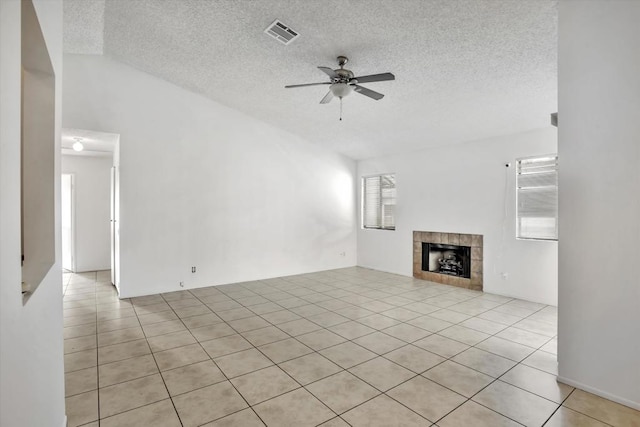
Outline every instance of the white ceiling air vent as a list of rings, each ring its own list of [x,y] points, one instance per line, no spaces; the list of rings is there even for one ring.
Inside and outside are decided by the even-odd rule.
[[[291,43],[295,39],[300,35],[278,20],[276,20],[264,30],[265,33],[276,39],[286,45]]]

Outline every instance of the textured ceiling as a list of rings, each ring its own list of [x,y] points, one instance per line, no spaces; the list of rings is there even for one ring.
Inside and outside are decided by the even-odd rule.
[[[356,159],[361,159],[474,140],[549,126],[549,113],[557,111],[557,1],[552,0],[246,0],[65,0],[65,51],[77,53],[102,53],[303,137]],[[327,91],[327,86],[287,89],[283,85],[326,81],[326,76],[315,67],[319,65],[337,68],[335,56],[344,54],[351,59],[347,67],[357,75],[394,72],[396,81],[363,84],[386,95],[380,102],[354,93],[344,99],[344,120],[340,123],[338,101],[323,106],[318,103]],[[262,32],[276,17],[302,35],[287,47]],[[104,34],[96,25],[101,21],[95,14],[103,6]],[[70,28],[89,39],[68,35]]]
[[[105,4],[105,0],[64,0],[63,4],[64,24],[64,32],[63,36],[65,52],[79,54],[103,54],[103,48],[104,18]]]

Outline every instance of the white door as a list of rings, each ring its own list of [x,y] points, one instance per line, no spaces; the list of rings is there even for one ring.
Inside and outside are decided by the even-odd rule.
[[[74,223],[74,176],[71,174],[62,174],[61,179],[61,214],[62,254],[62,268],[68,271],[75,272],[74,234],[75,236]]]
[[[111,231],[110,229],[111,243],[111,282],[119,290],[119,222],[118,224],[119,216],[119,188],[118,171],[116,166],[111,167],[111,198],[110,221]]]

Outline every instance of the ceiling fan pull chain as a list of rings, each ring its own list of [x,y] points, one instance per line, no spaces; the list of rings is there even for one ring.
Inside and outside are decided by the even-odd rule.
[[[342,97],[338,98],[340,99],[340,116],[339,120],[342,121]]]

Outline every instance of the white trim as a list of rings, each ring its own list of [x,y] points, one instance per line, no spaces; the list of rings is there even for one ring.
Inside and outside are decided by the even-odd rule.
[[[63,420],[63,424],[62,427],[68,427],[68,420],[66,414],[65,415]]]
[[[70,204],[69,208],[70,212],[70,223],[69,250],[71,259],[70,264],[70,272],[77,273],[76,258],[76,173],[61,173],[62,176],[66,175],[70,177]]]
[[[640,402],[634,402],[630,400],[611,394],[590,386],[586,385],[576,381],[559,376],[557,376],[557,381],[583,390],[596,395],[628,407],[638,410],[640,410]]]

